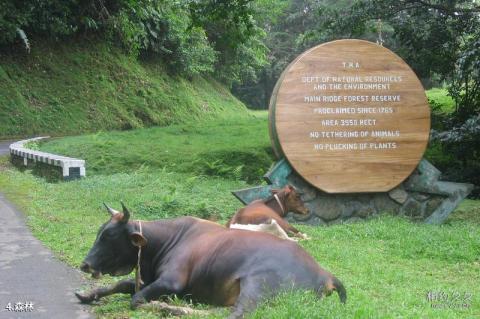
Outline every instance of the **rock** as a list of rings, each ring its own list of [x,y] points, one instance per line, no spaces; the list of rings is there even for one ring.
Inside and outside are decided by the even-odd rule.
[[[365,218],[375,214],[376,212],[374,204],[373,203],[369,206],[365,205],[356,213],[356,216],[363,218]]]
[[[293,214],[289,214],[283,218],[289,223],[294,223],[297,221],[293,218]]]
[[[400,185],[389,192],[388,193],[389,197],[395,201],[400,204],[402,204],[406,202],[408,198],[408,194],[404,189],[402,185]]]
[[[327,226],[327,223],[320,218],[315,216],[313,217],[306,222],[310,225],[317,226]]]
[[[430,216],[440,205],[443,202],[444,198],[440,196],[435,196],[428,201],[426,205],[425,214],[426,217]]]
[[[313,217],[311,216],[314,216],[310,207],[311,206],[306,203],[305,206],[310,209],[310,212],[308,214],[304,215],[299,214],[289,213],[288,216],[291,216],[294,221],[307,221]]]
[[[360,210],[362,207],[361,203],[357,202],[359,201],[349,200],[345,200],[344,202],[342,198],[341,209],[342,207],[341,214],[342,218],[348,218],[350,217]]]
[[[413,192],[415,193],[411,193],[411,196],[417,200],[421,202],[423,202],[429,199],[431,196],[427,194],[418,192]]]
[[[311,201],[315,199],[317,195],[317,192],[321,192],[320,191],[311,186],[300,178],[297,174],[293,173],[288,177],[288,183],[289,183],[298,189],[302,191],[301,199],[305,202]]]
[[[390,198],[386,193],[378,193],[373,196],[373,202],[377,212],[380,213],[384,213],[388,212],[391,213],[398,214],[399,211],[401,206]]]
[[[345,219],[355,215],[363,218],[371,215],[375,213],[376,211],[372,198],[364,197],[359,197],[343,201],[342,206],[342,218]]]
[[[422,204],[416,200],[412,198],[410,198],[402,207],[400,211],[401,214],[417,219],[417,218],[421,218],[423,215]]]
[[[317,195],[317,191],[311,187],[308,187],[308,186],[301,190],[304,192],[302,193],[301,198],[304,202],[311,201],[315,199]]]
[[[318,196],[314,201],[310,202],[309,208],[312,207],[312,211],[319,217],[326,221],[330,221],[337,218],[341,215],[342,209],[342,204],[338,201],[336,196],[328,195],[324,196]]]

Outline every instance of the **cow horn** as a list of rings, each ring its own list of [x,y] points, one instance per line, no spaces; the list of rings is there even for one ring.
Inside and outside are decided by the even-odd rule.
[[[119,213],[119,212],[110,207],[104,202],[105,203],[103,203],[109,213],[113,216]]]
[[[121,203],[123,212],[123,216],[122,221],[124,222],[128,222],[128,221],[130,217],[130,213],[128,209],[126,207],[122,201]]]

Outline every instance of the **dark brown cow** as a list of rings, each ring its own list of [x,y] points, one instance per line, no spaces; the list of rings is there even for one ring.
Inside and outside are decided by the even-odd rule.
[[[230,219],[226,225],[228,227],[233,224],[261,224],[270,223],[271,220],[275,220],[280,227],[288,234],[302,238],[306,238],[306,236],[282,218],[289,212],[306,215],[308,214],[308,210],[304,205],[299,192],[293,187],[288,185],[279,190],[272,190],[272,196],[264,200],[256,200],[241,209]]]
[[[116,293],[128,293],[132,295],[131,307],[133,308],[166,295],[175,294],[181,297],[186,296],[196,301],[217,305],[234,307],[230,317],[238,318],[255,307],[258,302],[285,289],[308,289],[316,291],[320,297],[325,294],[329,295],[333,290],[337,291],[343,303],[346,299],[346,292],[341,282],[330,273],[322,269],[308,253],[295,243],[264,233],[228,229],[216,223],[191,217],[184,217],[168,220],[146,222],[129,221],[129,211],[124,207],[122,213],[109,208],[111,219],[100,227],[95,242],[81,266],[81,270],[97,277],[103,273],[114,275],[124,275],[130,273],[137,264],[139,250],[141,246],[140,266],[143,283],[140,290],[135,293],[135,280],[123,280],[107,288],[99,288],[86,293],[76,293],[82,303],[89,303],[102,297]]]

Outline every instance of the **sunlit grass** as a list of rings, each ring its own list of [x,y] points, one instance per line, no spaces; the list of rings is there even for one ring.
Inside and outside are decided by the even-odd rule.
[[[426,91],[426,94],[429,100],[431,100],[441,107],[441,111],[446,113],[450,113],[454,111],[455,107],[455,103],[451,96],[448,95],[448,91],[446,89],[442,88],[433,88],[431,89]]]

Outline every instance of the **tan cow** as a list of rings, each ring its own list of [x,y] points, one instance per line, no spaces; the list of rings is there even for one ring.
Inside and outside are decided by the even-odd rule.
[[[248,229],[238,225],[249,225],[272,224],[273,220],[282,229],[284,233],[304,239],[309,238],[283,219],[288,212],[304,215],[308,214],[309,210],[305,207],[300,194],[293,186],[288,185],[283,188],[278,190],[272,190],[272,196],[263,200],[256,200],[239,210],[228,222],[226,226],[230,228],[235,228]],[[280,230],[269,227],[274,230],[273,234],[283,238],[283,234]],[[257,230],[252,227],[249,230]],[[267,226],[263,228],[269,229]]]

